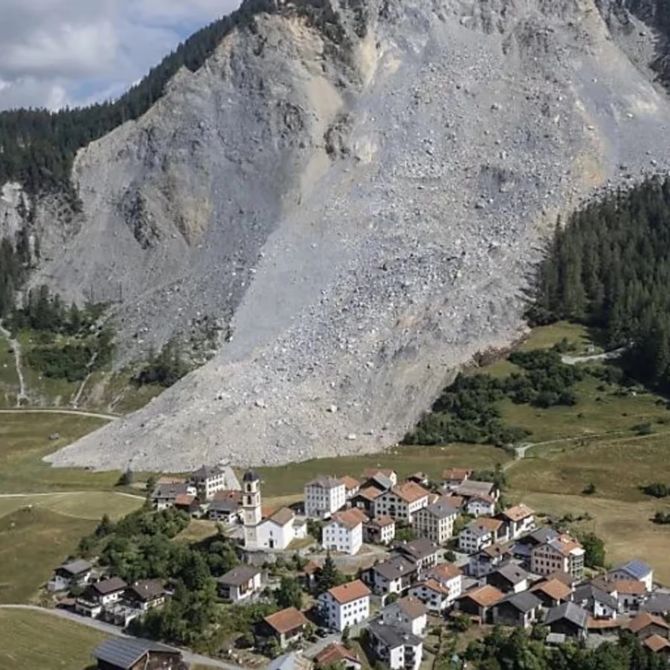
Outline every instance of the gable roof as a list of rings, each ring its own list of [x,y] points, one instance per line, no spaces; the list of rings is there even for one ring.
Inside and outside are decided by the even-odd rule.
[[[627,629],[634,633],[636,633],[651,625],[655,625],[666,630],[670,630],[670,626],[664,619],[659,616],[651,614],[647,612],[641,612],[628,623]]]
[[[392,469],[388,468],[366,468],[363,473],[363,477],[370,479],[375,477],[380,474],[388,478],[390,478],[397,475],[396,471]]]
[[[613,588],[618,594],[635,595],[644,595],[647,590],[644,582],[636,580],[616,580],[610,583]]]
[[[400,610],[406,617],[413,620],[418,618],[427,614],[427,609],[421,600],[413,596],[406,596],[387,607],[387,609],[396,608]]]
[[[92,654],[98,661],[102,661],[125,670],[132,668],[143,656],[149,652],[172,652],[181,656],[179,651],[170,647],[147,640],[136,638],[112,638],[103,642],[95,648]]]
[[[441,497],[435,502],[420,510],[419,510],[418,514],[428,514],[438,519],[444,519],[453,516],[457,516],[459,513],[457,509],[447,502],[448,498]]]
[[[220,512],[232,514],[238,512],[241,506],[239,502],[231,498],[224,499],[215,499],[208,505],[208,512]]]
[[[457,494],[468,498],[480,495],[490,495],[496,488],[494,483],[490,482],[485,482],[468,479],[463,483],[456,487],[454,490]]]
[[[127,583],[122,579],[116,576],[91,584],[91,589],[100,595],[106,595],[118,591],[123,590],[127,587]]]
[[[261,571],[258,569],[248,565],[239,565],[229,571],[217,579],[217,582],[227,585],[236,586],[242,585],[259,575]]]
[[[360,497],[365,499],[371,502],[381,495],[382,495],[383,491],[375,487],[371,486],[367,486],[359,490],[355,497]]]
[[[353,508],[338,512],[333,514],[330,521],[326,522],[326,525],[335,524],[339,525],[351,530],[361,525],[368,517],[357,508]]]
[[[162,581],[157,579],[148,579],[134,582],[129,588],[132,593],[136,595],[138,599],[146,602],[163,596],[165,592]]]
[[[417,501],[428,496],[429,492],[416,482],[408,481],[391,488],[392,493],[405,502],[409,504]]]
[[[622,571],[628,574],[636,580],[641,580],[643,579],[653,572],[652,568],[645,562],[635,559],[637,560],[632,560],[616,568],[612,572]]]
[[[212,499],[214,502],[229,501],[233,501],[239,503],[241,506],[242,498],[242,492],[238,490],[220,490],[215,492]]]
[[[279,634],[284,634],[308,624],[308,621],[302,612],[293,606],[274,613],[264,618],[265,623]]]
[[[374,517],[374,518],[368,521],[368,526],[374,526],[380,528],[389,527],[387,526],[395,525],[395,521],[392,517],[384,515]]]
[[[356,479],[348,475],[343,476],[339,479],[345,486],[345,490],[349,491],[360,488],[360,482]]]
[[[278,510],[266,518],[265,520],[273,523],[281,527],[286,525],[295,518],[295,514],[290,508],[283,507]]]
[[[513,563],[507,563],[496,570],[493,574],[497,574],[501,576],[512,585],[516,585],[528,579],[529,573],[520,566]]]
[[[395,556],[373,566],[371,569],[376,572],[389,581],[395,580],[403,576],[417,572],[417,565],[401,556]]]
[[[545,594],[555,601],[562,601],[568,599],[572,592],[571,587],[558,579],[554,578],[553,579],[549,579],[538,584],[531,589],[534,592],[539,591]]]
[[[448,481],[463,481],[467,479],[472,476],[474,470],[462,468],[451,468],[443,471],[442,475],[442,479]]]
[[[353,663],[360,663],[358,656],[352,651],[346,648],[343,644],[337,642],[333,642],[329,644],[313,658],[317,666],[324,667],[334,666],[343,661],[349,661]]]
[[[519,504],[501,512],[501,515],[510,521],[517,522],[534,515],[534,511],[530,508],[523,504]]]
[[[168,482],[159,482],[154,489],[152,493],[152,499],[161,498],[175,498],[179,495],[188,494],[189,486],[185,481],[170,481]]]
[[[539,598],[529,591],[519,593],[510,595],[504,598],[504,599],[499,605],[506,603],[523,613],[531,612],[541,606],[541,602]]]
[[[670,649],[670,642],[668,639],[657,634],[653,634],[645,639],[642,643],[653,652],[656,653],[665,649]]]
[[[190,506],[196,501],[196,496],[187,493],[185,494],[178,494],[175,498],[175,505],[180,506]]]
[[[553,623],[564,619],[582,629],[586,629],[589,616],[587,612],[573,602],[567,602],[547,610],[544,624],[549,625]]]
[[[497,542],[484,548],[480,551],[480,554],[484,554],[492,558],[497,558],[503,556],[510,553],[510,546],[506,544],[501,543]]]
[[[424,537],[422,537],[411,541],[398,543],[394,546],[395,550],[417,561],[433,555],[439,551],[439,547],[429,539]]]
[[[408,632],[397,626],[384,624],[378,619],[373,621],[368,625],[367,629],[375,638],[379,640],[387,647],[391,649],[406,645],[415,646],[422,644],[422,639],[414,634]]]
[[[450,590],[439,582],[432,578],[428,578],[418,583],[412,588],[419,588],[424,587],[431,590],[444,595],[450,595]]]
[[[665,614],[670,611],[670,593],[655,593],[646,601],[640,606],[641,610],[650,612],[656,614]]]
[[[471,590],[461,595],[459,599],[469,599],[471,600],[481,607],[490,607],[499,602],[505,597],[501,591],[490,585],[485,585]]]
[[[337,488],[345,485],[342,481],[332,476],[324,476],[322,475],[308,482],[305,486],[305,488],[312,487],[327,489]]]
[[[432,577],[438,580],[447,581],[458,577],[462,575],[461,569],[456,565],[449,563],[440,563],[429,569],[426,573],[428,577]]]
[[[575,603],[585,602],[588,603],[599,603],[608,607],[613,610],[618,610],[618,600],[605,591],[592,584],[586,584],[576,588],[573,595],[573,599]]]
[[[62,564],[59,569],[72,575],[77,575],[88,572],[92,569],[91,563],[85,560],[81,559],[78,559]]]
[[[562,534],[557,537],[548,541],[541,546],[547,546],[564,556],[568,556],[579,549],[583,551],[582,546],[576,539],[567,534]]]
[[[222,467],[218,465],[212,466],[203,465],[195,471],[191,475],[193,479],[207,479],[213,477],[217,477],[225,473],[225,471]]]
[[[371,593],[370,589],[360,580],[354,580],[354,581],[338,586],[331,588],[327,593],[340,604],[345,604],[365,597],[369,597]]]
[[[311,660],[304,656],[301,651],[292,651],[277,657],[266,667],[266,670],[311,670],[313,666]]]

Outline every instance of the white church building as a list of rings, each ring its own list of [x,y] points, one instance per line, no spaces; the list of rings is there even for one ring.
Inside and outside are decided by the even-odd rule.
[[[307,529],[305,521],[301,519],[297,519],[295,513],[290,508],[282,508],[263,518],[260,484],[260,479],[257,473],[249,469],[244,475],[242,484],[243,496],[242,503],[244,527],[244,547],[248,550],[282,550],[287,549],[293,540],[306,537]]]

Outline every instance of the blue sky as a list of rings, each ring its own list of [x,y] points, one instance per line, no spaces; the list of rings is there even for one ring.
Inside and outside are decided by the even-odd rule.
[[[200,27],[235,9],[240,0],[0,0],[0,110],[22,106],[42,106],[55,109],[68,105],[72,106],[117,96],[143,75],[182,40]]]

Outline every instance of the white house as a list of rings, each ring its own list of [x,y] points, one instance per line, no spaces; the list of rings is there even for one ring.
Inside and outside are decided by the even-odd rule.
[[[442,487],[446,490],[452,491],[466,482],[472,476],[473,471],[469,469],[457,468],[452,468],[444,471],[442,475]]]
[[[152,504],[156,510],[161,511],[173,507],[178,497],[189,495],[195,496],[197,493],[195,486],[184,481],[172,480],[168,481],[159,481],[156,485],[151,495]]]
[[[360,551],[363,543],[363,522],[367,520],[367,516],[357,508],[352,508],[347,510],[334,513],[330,520],[324,524],[322,532],[322,546],[329,550],[354,555]]]
[[[321,476],[307,483],[304,488],[305,502],[305,516],[313,518],[328,518],[337,511],[341,509],[345,506],[347,499],[346,485],[342,480],[327,476]]]
[[[389,488],[398,484],[398,477],[397,472],[392,469],[386,468],[367,468],[363,474],[363,478],[367,481],[372,481],[378,478],[383,478],[383,481],[388,481],[390,484]]]
[[[428,570],[424,577],[428,580],[433,580],[439,584],[447,590],[446,605],[451,605],[462,594],[463,586],[463,575],[461,569],[454,564],[446,563],[441,563]]]
[[[492,497],[496,502],[499,498],[499,491],[494,482],[478,481],[469,479],[450,490],[456,495],[468,499],[474,497],[483,495]]]
[[[412,524],[416,513],[420,509],[426,507],[429,503],[429,492],[417,483],[413,482],[404,482],[383,493],[374,500],[374,512],[375,516],[389,516],[393,518],[397,521],[403,521]]]
[[[459,515],[459,511],[450,505],[447,498],[443,497],[425,507],[418,510],[415,514],[413,526],[417,535],[428,538],[435,543],[439,545],[443,544],[452,537],[453,533],[454,524]]]
[[[415,635],[422,637],[426,636],[428,610],[422,601],[416,597],[410,595],[400,599],[389,605],[384,608],[381,613],[382,622],[386,625],[395,626]]]
[[[262,575],[260,570],[248,565],[239,565],[217,579],[218,591],[221,598],[229,602],[236,603],[244,601],[250,598],[262,589]]]
[[[418,670],[421,664],[423,656],[423,639],[398,627],[384,624],[380,619],[370,623],[367,629],[369,636],[370,645],[377,659],[392,670]]]
[[[409,594],[421,600],[430,612],[439,615],[450,606],[449,595],[449,589],[433,579],[426,579],[417,583],[410,589]]]
[[[198,497],[202,501],[209,500],[219,491],[228,489],[227,473],[226,468],[219,465],[213,466],[209,466],[203,465],[192,473],[190,479],[190,483],[196,488]]]
[[[466,512],[471,515],[476,517],[483,516],[491,516],[495,514],[496,505],[496,501],[492,496],[484,494],[478,494],[467,499],[465,506]]]
[[[395,537],[396,524],[393,518],[386,516],[382,516],[373,518],[364,524],[364,540],[368,543],[389,545]]]
[[[584,559],[585,551],[579,542],[567,534],[562,534],[557,537],[533,547],[531,551],[531,572],[538,575],[546,576],[559,571],[569,574],[576,580],[582,579],[584,569]]]
[[[364,575],[364,579],[370,586],[376,595],[384,596],[392,594],[400,595],[408,590],[416,579],[418,574],[418,568],[417,564],[402,556],[392,556],[392,557],[371,567]]]
[[[347,628],[364,622],[369,618],[370,610],[370,590],[361,580],[357,580],[335,587],[320,595],[318,599],[320,613],[327,627],[340,632]]]
[[[632,580],[644,582],[647,591],[653,591],[653,579],[654,575],[653,570],[648,564],[640,560],[632,560],[611,570],[608,575],[610,579],[619,580]]]
[[[105,607],[109,606],[119,601],[123,596],[127,587],[126,582],[118,577],[112,577],[89,585],[82,597],[78,598],[75,602],[75,611],[82,616],[87,616],[93,618],[98,618],[102,613]]]
[[[48,590],[52,592],[66,590],[75,586],[82,586],[90,581],[92,570],[92,565],[87,561],[81,559],[77,559],[63,564],[57,568],[47,585]]]
[[[342,476],[340,480],[345,486],[345,490],[346,500],[350,500],[352,498],[357,495],[361,487],[361,483],[356,479],[348,475]]]
[[[507,527],[507,536],[510,541],[515,540],[522,536],[531,532],[535,529],[535,512],[524,504],[519,504],[501,512],[499,516],[503,519]]]
[[[474,520],[460,532],[458,538],[459,550],[464,553],[471,554],[477,553],[484,548],[493,544],[497,541],[496,532],[496,526],[492,523],[494,519],[484,517]],[[502,525],[498,520],[498,528]]]

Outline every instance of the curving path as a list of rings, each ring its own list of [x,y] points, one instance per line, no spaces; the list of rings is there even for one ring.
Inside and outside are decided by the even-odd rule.
[[[28,605],[19,605],[9,604],[7,605],[0,605],[0,609],[11,610],[25,610],[38,612],[74,622],[113,636],[129,638],[133,636],[126,635],[117,627],[101,621],[84,617],[62,609],[48,609],[36,606]],[[185,661],[190,664],[198,664],[204,666],[226,670],[242,670],[239,666],[216,659],[196,654],[185,649],[180,648]]]
[[[28,408],[24,409],[0,409],[0,414],[38,413],[56,414],[82,416],[102,419],[112,421],[119,418],[124,415],[74,409],[48,408]]]

